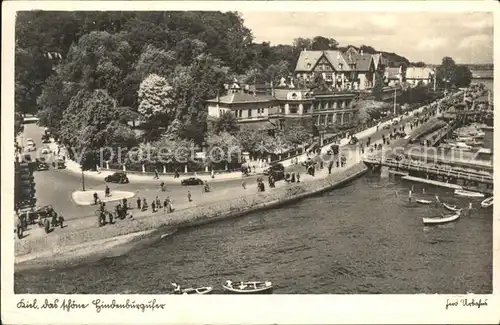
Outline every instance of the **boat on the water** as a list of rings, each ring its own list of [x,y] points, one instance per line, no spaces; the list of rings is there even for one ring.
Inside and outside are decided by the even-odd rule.
[[[489,207],[493,205],[493,200],[494,202],[493,196],[488,198],[487,198],[481,202],[481,207],[485,208]]]
[[[208,294],[212,292],[213,291],[213,287],[207,286],[208,287],[188,288],[181,288],[179,284],[174,283],[170,283],[176,288],[173,290],[173,294],[183,295],[196,294]]]
[[[455,212],[460,210],[457,206],[453,205],[450,205],[443,202],[444,203],[442,203],[445,208],[451,211]]]
[[[456,214],[450,215],[441,215],[441,218],[422,218],[424,225],[433,225],[444,224],[455,221],[456,220],[459,218],[460,218],[460,212],[459,210]]]
[[[273,288],[272,282],[268,281],[238,281],[234,282],[228,279],[222,286],[227,291],[233,293],[243,294],[262,293],[271,293]]]
[[[419,199],[415,201],[418,203],[423,204],[431,204],[432,202],[433,201],[423,199]]]
[[[484,197],[484,194],[476,192],[464,190],[458,189],[457,188],[454,192],[456,195],[465,197],[469,197],[480,198]]]

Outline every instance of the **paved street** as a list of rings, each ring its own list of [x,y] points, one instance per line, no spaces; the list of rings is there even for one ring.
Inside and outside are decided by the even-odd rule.
[[[202,186],[180,186],[180,179],[178,184],[167,184],[167,192],[160,192],[159,187],[161,180],[147,179],[143,181],[135,181],[128,184],[121,184],[107,183],[111,190],[134,191],[138,197],[146,197],[150,204],[157,195],[162,201],[167,195],[171,198],[178,209],[187,201],[187,191],[191,190],[193,201],[186,206],[206,203],[243,195],[242,183],[243,179],[248,187],[246,191],[252,192],[256,191],[255,187],[257,175],[247,177],[211,183],[211,193],[203,193]],[[47,171],[35,172],[35,176],[38,205],[45,205],[50,204],[59,212],[63,214],[66,220],[70,220],[85,217],[93,217],[96,210],[95,206],[80,206],[75,204],[70,196],[74,190],[81,190],[82,186],[81,175],[69,170],[56,170],[51,168]],[[35,124],[29,124],[25,126],[24,139],[31,138],[37,143],[39,153],[42,147],[47,146],[41,143],[41,136],[44,130]],[[85,177],[85,187],[88,191],[105,189],[106,182],[92,177]],[[371,135],[372,143],[380,140],[383,134],[387,134],[390,130],[383,130],[381,126],[379,131]],[[292,165],[285,168],[289,172],[293,171],[298,172],[304,177],[305,171],[301,165]],[[405,116],[404,120],[391,128],[391,129],[399,126],[411,120],[413,116]],[[347,146],[353,150],[355,146]],[[181,176],[181,180],[186,177]]]

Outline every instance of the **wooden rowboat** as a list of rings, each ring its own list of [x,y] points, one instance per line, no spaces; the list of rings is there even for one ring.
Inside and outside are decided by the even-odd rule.
[[[457,206],[453,205],[450,205],[443,202],[444,203],[442,203],[445,208],[451,211],[455,212],[460,210]]]
[[[232,293],[245,294],[254,294],[271,293],[273,289],[273,284],[269,281],[251,281],[247,282],[239,281],[235,282],[228,280],[222,285],[224,290]]]
[[[212,292],[214,288],[210,287],[201,287],[199,288],[191,288],[181,289],[181,293],[179,293],[185,295],[194,294],[208,294]]]
[[[464,190],[456,189],[454,192],[455,194],[459,196],[470,197],[480,198],[484,197],[484,194],[476,192]]]
[[[180,295],[199,294],[208,294],[212,292],[213,291],[213,287],[207,286],[208,287],[190,288],[181,288],[180,285],[179,285],[175,283],[171,283],[175,288],[172,293],[175,294]]]
[[[444,224],[455,221],[456,220],[459,218],[460,218],[460,210],[459,212],[453,215],[447,215],[449,216],[442,215],[442,217],[440,218],[423,218],[423,221],[424,225],[433,225]]]
[[[486,208],[492,206],[494,201],[493,196],[488,198],[487,198],[481,202],[481,207]]]
[[[418,203],[423,204],[430,204],[433,202],[429,200],[419,199],[415,201]]]

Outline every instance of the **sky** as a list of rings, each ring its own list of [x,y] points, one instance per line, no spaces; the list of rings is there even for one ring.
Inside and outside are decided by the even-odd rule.
[[[246,27],[252,30],[255,42],[269,41],[272,45],[281,44],[292,44],[294,38],[301,37],[311,38],[315,36],[322,36],[336,39],[342,47],[349,44],[358,46],[363,44],[372,46],[376,49],[395,53],[404,56],[413,62],[421,61],[431,64],[438,64],[444,56],[450,56],[458,63],[493,63],[493,14],[484,12],[392,12],[388,13],[376,12],[268,12],[241,12]]]

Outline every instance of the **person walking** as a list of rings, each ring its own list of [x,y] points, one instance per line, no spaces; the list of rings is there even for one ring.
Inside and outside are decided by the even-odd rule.
[[[157,195],[155,200],[156,202],[156,206],[159,210],[161,207],[161,202],[159,198],[158,197]]]
[[[152,202],[152,211],[153,213],[156,212],[156,208],[155,210],[156,206],[154,199]]]
[[[214,179],[215,175],[214,169],[212,169],[211,172],[211,178]]]
[[[50,231],[50,224],[48,219],[45,219],[44,224],[44,229],[47,235]]]
[[[61,229],[65,227],[63,225],[64,221],[64,217],[61,215],[59,215],[58,220],[59,225]]]
[[[328,166],[328,174],[331,174],[331,171],[333,166],[333,162],[330,162]]]
[[[188,202],[192,202],[192,198],[191,200],[192,195],[191,197],[191,192],[188,190],[187,194]]]
[[[147,209],[148,207],[146,198],[143,198],[142,205],[142,211],[148,210]]]
[[[244,190],[246,189],[246,182],[244,181],[242,181],[241,185]]]
[[[113,224],[113,215],[110,211],[108,214],[109,222],[111,224]],[[118,214],[117,217],[118,219]]]
[[[300,183],[300,175],[298,171],[296,175],[297,183]]]
[[[159,174],[157,168],[156,170],[156,167],[154,171],[155,175],[153,179],[159,179]]]
[[[167,211],[168,205],[168,196],[163,202],[163,212]],[[168,212],[170,212],[169,210]]]
[[[106,184],[105,191],[105,197],[109,197],[110,195],[110,190],[108,186]]]

